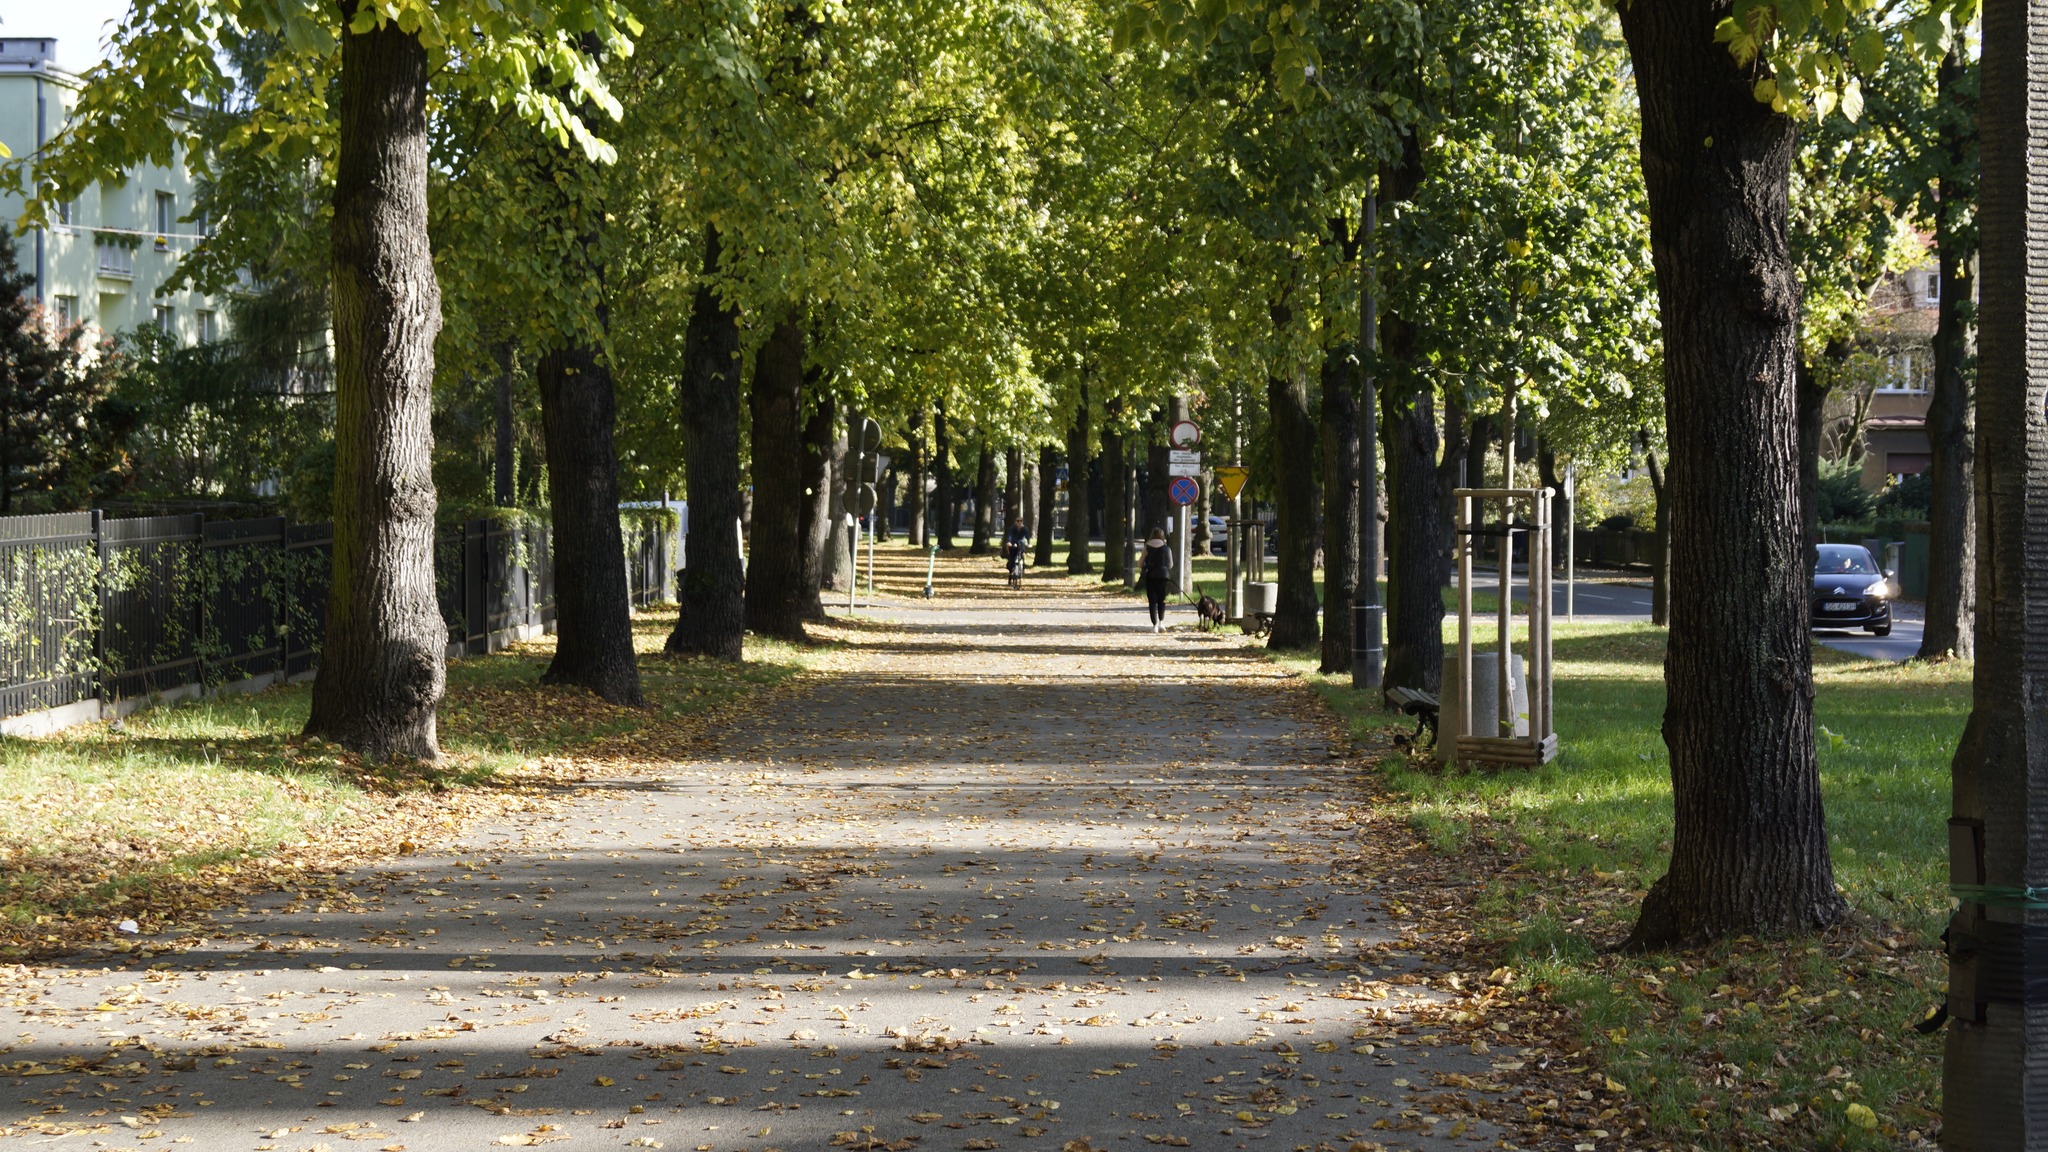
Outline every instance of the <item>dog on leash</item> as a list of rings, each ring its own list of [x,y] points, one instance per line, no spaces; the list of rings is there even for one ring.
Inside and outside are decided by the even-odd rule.
[[[1224,622],[1224,608],[1214,597],[1205,594],[1201,596],[1196,606],[1200,625],[1204,631],[1212,630]]]

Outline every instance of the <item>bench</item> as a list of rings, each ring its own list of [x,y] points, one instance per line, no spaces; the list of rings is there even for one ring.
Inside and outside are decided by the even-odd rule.
[[[1397,747],[1423,747],[1420,741],[1425,728],[1429,734],[1429,745],[1433,747],[1437,739],[1440,707],[1439,697],[1419,690],[1402,687],[1385,689],[1384,697],[1388,703],[1396,707],[1405,714],[1417,717],[1419,724],[1412,735],[1395,735],[1394,742]]]

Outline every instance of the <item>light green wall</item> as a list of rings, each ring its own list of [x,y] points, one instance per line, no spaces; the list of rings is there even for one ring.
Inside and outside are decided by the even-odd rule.
[[[43,255],[42,302],[54,312],[63,296],[77,301],[74,317],[112,334],[153,322],[156,307],[171,308],[174,331],[182,344],[194,344],[201,338],[201,313],[212,312],[218,337],[227,326],[223,300],[187,290],[157,293],[197,241],[198,224],[172,221],[169,232],[158,232],[156,217],[156,194],[171,194],[175,217],[190,214],[194,203],[193,181],[181,162],[169,168],[150,165],[131,172],[125,182],[92,187],[75,200],[70,225],[56,224],[42,231]],[[22,62],[22,41],[4,41],[5,52],[0,52],[0,137],[14,157],[30,157],[36,149],[38,88],[44,99],[45,137],[54,134],[78,96],[78,79],[46,63]],[[123,244],[132,262],[132,277],[106,272],[100,268],[99,241]],[[15,236],[17,258],[24,271],[35,272],[37,234],[32,230]],[[0,218],[14,225],[22,210],[21,197],[0,195]]]

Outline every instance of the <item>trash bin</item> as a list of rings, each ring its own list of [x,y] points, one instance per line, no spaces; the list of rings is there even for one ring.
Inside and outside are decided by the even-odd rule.
[[[1272,615],[1277,612],[1278,586],[1277,582],[1247,582],[1245,586],[1244,612],[1246,616]]]
[[[1499,731],[1498,706],[1498,652],[1473,652],[1473,725],[1477,735],[1491,736],[1509,735]],[[1446,652],[1436,757],[1446,764],[1453,759],[1458,736],[1468,734],[1462,731],[1463,716],[1459,700],[1462,683],[1456,652]],[[1510,671],[1514,736],[1526,738],[1529,734],[1530,713],[1524,658],[1517,654],[1512,657]]]

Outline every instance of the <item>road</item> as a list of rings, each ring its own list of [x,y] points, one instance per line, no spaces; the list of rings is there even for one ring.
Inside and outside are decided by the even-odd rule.
[[[1579,579],[1574,603],[1577,618],[1603,622],[1648,621],[1652,591],[1646,582]],[[1892,633],[1886,637],[1876,637],[1864,632],[1816,631],[1814,637],[1824,645],[1864,657],[1898,662],[1910,659],[1919,649],[1923,630],[1916,605],[1898,605]],[[1497,593],[1497,575],[1488,571],[1475,573],[1474,587],[1476,592]],[[1554,588],[1554,611],[1562,618],[1567,604],[1567,588],[1561,580]],[[1517,603],[1523,600],[1527,589],[1518,580],[1512,590]]]

